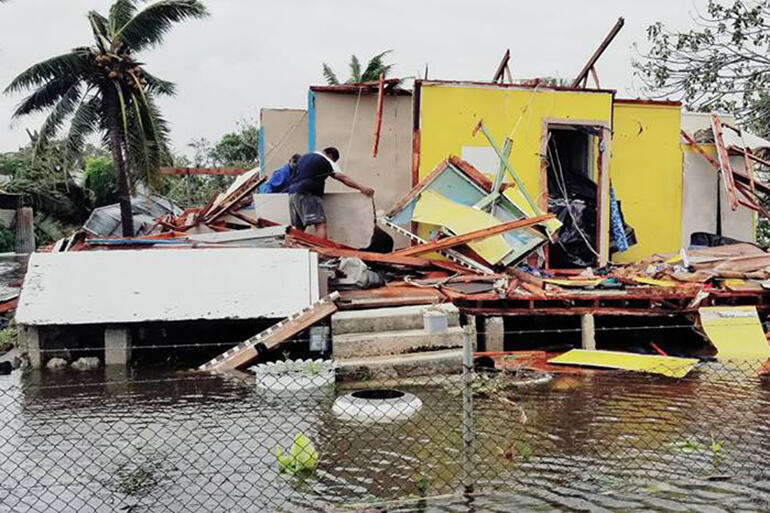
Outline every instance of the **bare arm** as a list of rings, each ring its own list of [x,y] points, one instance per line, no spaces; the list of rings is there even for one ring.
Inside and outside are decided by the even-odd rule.
[[[374,196],[374,190],[359,183],[343,173],[338,172],[331,175],[332,177],[350,188],[355,189],[368,196]]]

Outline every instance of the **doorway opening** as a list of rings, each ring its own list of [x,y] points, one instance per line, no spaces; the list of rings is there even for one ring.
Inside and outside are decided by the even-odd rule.
[[[559,232],[558,241],[549,247],[548,260],[548,267],[566,269],[592,267],[596,266],[599,256],[599,246],[597,242],[599,211],[597,197],[598,185],[597,159],[593,157],[598,146],[599,130],[591,126],[553,124],[548,126],[545,163],[548,212],[556,215],[563,225]]]

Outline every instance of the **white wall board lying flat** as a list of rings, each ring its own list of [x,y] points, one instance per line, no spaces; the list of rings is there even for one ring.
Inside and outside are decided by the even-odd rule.
[[[318,300],[318,266],[317,255],[305,249],[172,249],[126,250],[55,253],[36,253],[31,256],[16,315],[18,324],[37,325],[63,325],[142,322],[272,318],[286,317]]]

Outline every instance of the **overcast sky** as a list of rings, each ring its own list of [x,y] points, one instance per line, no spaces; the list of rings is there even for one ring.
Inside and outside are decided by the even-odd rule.
[[[175,150],[187,152],[186,145],[195,137],[215,139],[233,128],[239,119],[257,119],[260,107],[305,107],[308,85],[323,83],[320,64],[326,60],[343,80],[351,52],[365,59],[382,50],[393,49],[394,77],[422,74],[427,62],[430,78],[489,80],[506,48],[512,49],[511,69],[515,77],[555,76],[569,79],[576,74],[619,16],[624,16],[627,24],[597,65],[602,87],[617,89],[622,96],[638,96],[631,71],[632,43],[646,43],[645,27],[659,20],[674,28],[690,28],[695,10],[705,4],[705,0],[538,0],[392,0],[376,2],[371,0],[205,0],[212,15],[205,20],[185,22],[170,33],[163,47],[140,55],[150,72],[178,84],[178,95],[160,104],[171,125]],[[110,0],[10,0],[0,8],[0,90],[29,65],[76,46],[92,44],[90,29],[85,15],[91,8],[107,13]],[[20,96],[1,96],[0,101],[0,151],[13,151],[28,140],[24,129],[39,127],[40,118],[11,122],[11,113]]]

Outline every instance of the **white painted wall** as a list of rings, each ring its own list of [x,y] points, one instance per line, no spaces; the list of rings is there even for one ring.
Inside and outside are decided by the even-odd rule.
[[[305,249],[169,249],[123,250],[32,254],[23,286],[16,317],[17,323],[28,325],[62,325],[234,319],[283,318],[317,301],[319,296],[317,255]]]

